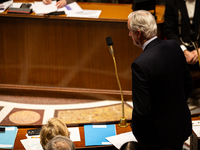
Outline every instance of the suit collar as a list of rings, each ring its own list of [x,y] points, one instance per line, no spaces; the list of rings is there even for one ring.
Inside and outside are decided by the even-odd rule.
[[[158,37],[156,36],[154,36],[154,37],[150,39],[143,44],[142,49],[144,50],[147,45],[152,41]]]
[[[144,50],[145,51],[150,48],[153,47],[162,41],[161,39],[157,38],[153,39],[150,43],[147,44]]]

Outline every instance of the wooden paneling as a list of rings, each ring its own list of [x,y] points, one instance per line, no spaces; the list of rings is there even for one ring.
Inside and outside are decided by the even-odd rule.
[[[68,18],[64,16],[58,17],[48,17],[32,15],[0,14],[0,33],[1,37],[0,44],[0,84],[10,85],[16,85],[35,86],[77,88],[112,90],[119,90],[115,74],[113,60],[106,43],[106,37],[111,36],[113,40],[113,44],[121,85],[123,90],[131,91],[131,64],[142,52],[142,50],[133,45],[131,37],[128,36],[127,21],[127,17],[131,10],[131,5],[125,4],[107,4],[85,3],[79,3],[83,9],[89,9],[102,10],[101,16],[97,19],[77,18]],[[159,12],[162,16],[163,9]]]
[[[114,44],[115,54],[118,66],[119,75],[124,89],[130,89],[130,79],[131,81],[130,67],[131,63],[142,50],[135,50],[131,40],[128,36],[128,31],[125,23],[83,21],[63,20],[40,19],[8,18],[1,18],[1,19],[5,26],[1,32],[4,40],[0,42],[3,45],[2,54],[0,59],[4,60],[1,65],[1,73],[0,83],[5,84],[31,85],[44,86],[72,87],[102,89],[119,89],[116,81],[113,62],[107,46],[105,38],[108,36],[112,36]]]

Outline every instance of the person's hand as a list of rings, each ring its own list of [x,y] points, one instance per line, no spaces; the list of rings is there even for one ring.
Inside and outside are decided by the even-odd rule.
[[[47,4],[51,4],[51,1],[53,0],[43,0],[43,3],[47,5]]]
[[[65,0],[59,0],[56,4],[57,8],[61,8],[65,6],[67,3],[67,1]]]
[[[190,51],[186,50],[185,49],[184,54],[186,58],[186,62],[189,64],[193,64],[193,65],[197,63],[198,61],[198,55],[196,50]]]

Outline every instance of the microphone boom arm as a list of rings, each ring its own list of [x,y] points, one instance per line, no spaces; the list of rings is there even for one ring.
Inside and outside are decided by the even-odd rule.
[[[120,120],[119,127],[127,127],[128,125],[126,118],[124,114],[124,101],[123,94],[121,86],[118,75],[117,67],[115,58],[114,53],[114,51],[112,45],[113,45],[112,38],[110,37],[107,37],[106,39],[108,47],[109,45],[109,50],[112,56],[114,64],[115,70],[115,72],[119,88],[121,93],[122,107],[122,116]]]
[[[112,56],[114,64],[116,76],[119,87],[121,93],[122,107],[122,118],[124,118],[124,101],[123,94],[121,86],[118,75],[117,67],[116,62],[114,55],[114,53]]]

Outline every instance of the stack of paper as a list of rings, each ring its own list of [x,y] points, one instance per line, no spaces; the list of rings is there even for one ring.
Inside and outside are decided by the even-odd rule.
[[[9,127],[5,127],[5,132],[1,132],[0,135],[0,148],[5,149],[13,149],[16,137],[18,130],[18,128],[13,126]],[[2,126],[0,126],[0,127],[4,127]]]
[[[0,4],[0,13],[3,12],[9,7],[13,4],[13,0],[11,0],[1,3]]]

